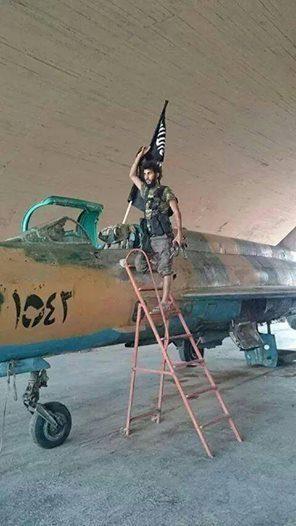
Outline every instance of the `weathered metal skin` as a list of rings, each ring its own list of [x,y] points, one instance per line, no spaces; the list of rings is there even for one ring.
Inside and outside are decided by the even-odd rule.
[[[15,359],[33,357],[72,351],[115,343],[132,343],[134,323],[132,319],[135,303],[135,298],[124,269],[119,266],[119,260],[125,257],[128,251],[115,248],[98,250],[84,239],[66,243],[59,241],[39,242],[28,236],[1,242],[0,248],[0,362]],[[214,341],[220,342],[229,332],[230,324],[249,321],[262,322],[296,314],[296,252],[280,246],[274,247],[231,238],[188,231],[187,236],[188,247],[186,260],[181,255],[175,258],[176,279],[174,283],[174,292],[180,301],[188,323],[196,335],[203,335],[206,346],[211,347]],[[145,329],[142,334],[142,341],[151,341],[151,336]],[[145,275],[138,275],[139,280],[144,283],[150,278]],[[173,329],[178,334],[180,327],[172,325]]]

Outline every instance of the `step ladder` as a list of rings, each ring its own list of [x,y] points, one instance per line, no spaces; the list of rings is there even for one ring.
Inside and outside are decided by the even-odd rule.
[[[237,440],[243,442],[240,434],[234,422],[211,374],[206,365],[199,348],[172,294],[169,295],[170,309],[165,311],[162,306],[159,292],[163,289],[156,284],[150,262],[145,252],[139,249],[132,249],[126,259],[125,268],[138,300],[134,346],[132,361],[130,389],[126,425],[124,431],[126,436],[130,436],[131,428],[131,422],[144,417],[151,417],[156,423],[160,423],[163,397],[164,393],[164,380],[166,376],[172,378],[186,410],[209,458],[213,458],[213,454],[204,435],[204,428],[226,421],[232,430]],[[134,397],[136,377],[138,373],[160,375],[157,407],[152,411],[132,416],[132,408]],[[162,353],[161,370],[146,368],[138,366],[138,356],[140,331],[142,322],[148,322]],[[205,423],[201,423],[193,411],[190,402],[205,393],[214,394],[222,411],[221,415]],[[204,374],[207,384],[206,386],[192,393],[186,394],[175,371],[191,365]],[[189,362],[173,362],[168,353],[168,347],[170,342],[179,339],[188,339],[196,353],[196,359]],[[128,262],[137,254],[141,254],[146,259],[151,280],[148,286],[139,286],[133,274],[134,265]],[[169,323],[172,316],[178,317],[184,330],[184,334],[170,337],[169,330]],[[149,300],[144,298],[146,292],[155,292],[155,297],[159,312],[155,313],[149,306]],[[164,338],[160,335],[157,328],[161,325],[164,329]]]

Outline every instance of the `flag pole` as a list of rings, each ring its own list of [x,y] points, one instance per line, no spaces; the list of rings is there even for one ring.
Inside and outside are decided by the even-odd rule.
[[[124,218],[122,222],[122,224],[125,224],[128,216],[131,209],[132,203],[132,201],[130,201],[127,208]]]

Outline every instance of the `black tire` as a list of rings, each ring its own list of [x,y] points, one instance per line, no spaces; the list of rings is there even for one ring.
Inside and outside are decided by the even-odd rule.
[[[178,344],[178,349],[180,358],[182,361],[189,362],[198,358],[195,351],[190,341],[188,340],[184,340]],[[202,356],[204,355],[204,351],[200,349],[201,354]]]
[[[42,448],[50,449],[61,445],[68,437],[71,429],[72,423],[71,415],[66,406],[59,402],[49,402],[42,405],[58,420],[60,427],[56,430],[45,420],[38,413],[34,413],[30,425],[30,431],[34,442]]]

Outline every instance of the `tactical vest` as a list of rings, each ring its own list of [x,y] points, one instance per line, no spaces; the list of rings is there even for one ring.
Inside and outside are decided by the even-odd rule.
[[[150,236],[172,235],[172,228],[169,217],[173,213],[169,207],[166,212],[160,211],[160,206],[163,200],[163,194],[166,186],[160,186],[156,188],[156,189],[152,197],[148,196],[150,188],[148,186],[143,198],[145,205],[145,217],[147,224],[147,228]],[[148,213],[150,217],[146,217]]]

